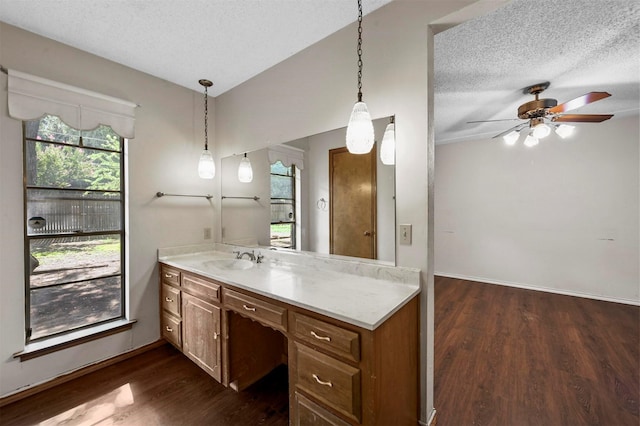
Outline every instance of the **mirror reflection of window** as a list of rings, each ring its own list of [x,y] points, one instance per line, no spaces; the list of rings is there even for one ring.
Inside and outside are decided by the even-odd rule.
[[[296,249],[296,219],[298,216],[296,209],[296,167],[292,165],[288,167],[283,165],[281,161],[271,164],[271,179],[270,183],[271,191],[271,213],[270,236],[270,246],[277,247]]]

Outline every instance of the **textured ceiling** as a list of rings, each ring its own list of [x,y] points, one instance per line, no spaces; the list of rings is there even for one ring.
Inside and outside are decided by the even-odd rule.
[[[618,116],[638,112],[640,101],[640,2],[636,0],[515,0],[492,12],[440,33],[435,36],[435,109],[436,143],[445,143],[495,135],[520,121],[472,124],[466,121],[515,118],[517,106],[534,98],[521,92],[523,87],[549,80],[552,84],[543,95],[563,102],[591,91],[608,91],[614,96],[579,109],[577,113],[614,113]],[[208,78],[215,83],[209,94],[217,96],[356,20],[356,0],[9,0],[0,0],[0,20],[200,92],[199,78]],[[392,0],[362,0],[365,15]]]
[[[194,90],[201,91],[198,80],[204,78],[212,80],[214,84],[209,93],[217,96],[357,20],[357,4],[355,0],[92,0],[0,0],[0,20],[10,24],[61,42]],[[363,0],[363,14],[369,13],[392,0]]]
[[[516,0],[482,17],[468,21],[435,36],[435,109],[436,143],[444,143],[465,140],[482,136],[491,137],[522,121],[475,124],[467,124],[466,121],[516,118],[518,106],[535,98],[522,93],[522,88],[546,81],[552,83],[540,98],[553,98],[562,103],[591,91],[607,91],[613,96],[571,112],[582,113],[613,113],[619,116],[637,113],[640,105],[640,2],[636,0]],[[585,123],[578,126],[597,126],[597,124]]]

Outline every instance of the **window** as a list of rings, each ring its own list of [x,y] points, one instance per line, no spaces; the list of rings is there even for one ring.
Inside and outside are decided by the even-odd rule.
[[[124,286],[124,140],[109,127],[102,126],[90,131],[80,131],[67,126],[58,117],[46,115],[39,119],[24,122],[24,175],[25,227],[26,325],[28,342],[113,320],[124,318],[125,307]]]
[[[271,211],[270,242],[271,246],[296,249],[296,203],[295,196],[296,190],[295,181],[296,166],[292,165],[288,167],[284,166],[280,160],[271,165]]]

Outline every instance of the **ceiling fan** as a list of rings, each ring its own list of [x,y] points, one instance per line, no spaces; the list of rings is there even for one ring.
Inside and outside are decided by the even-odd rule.
[[[539,94],[549,87],[550,82],[543,82],[524,88],[522,93],[534,95],[536,99],[518,106],[518,119],[471,121],[466,123],[474,123],[517,120],[527,120],[493,137],[494,138],[502,137],[507,145],[514,145],[520,137],[520,131],[529,128],[524,144],[529,147],[537,145],[540,139],[549,135],[552,129],[561,137],[565,138],[571,135],[575,127],[570,125],[556,123],[579,122],[586,122],[597,123],[610,119],[614,114],[565,114],[567,112],[611,96],[608,92],[591,92],[566,102],[558,105],[556,98],[540,99]]]

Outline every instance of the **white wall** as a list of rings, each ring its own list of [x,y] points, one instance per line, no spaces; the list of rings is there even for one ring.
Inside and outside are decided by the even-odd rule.
[[[577,124],[575,135],[563,141],[553,133],[536,147],[526,148],[520,143],[509,148],[496,139],[470,141],[436,146],[435,165],[435,271],[439,274],[634,304],[640,304],[639,197],[639,124],[637,115],[614,119],[598,124]]]
[[[432,306],[433,282],[430,246],[428,204],[430,185],[428,171],[432,164],[433,134],[430,130],[428,102],[434,98],[430,92],[432,73],[432,36],[428,27],[429,23],[474,1],[394,1],[364,18],[363,88],[364,98],[374,119],[396,115],[397,157],[396,201],[397,205],[397,223],[413,224],[413,245],[397,247],[398,265],[416,267],[422,270],[423,291],[420,297],[421,310],[421,386],[422,390],[421,419],[426,423],[432,411],[433,401],[432,310],[426,307]],[[216,150],[222,156],[292,140],[345,126],[356,98],[356,59],[355,54],[356,26],[350,25],[230,91],[216,98]]]
[[[135,102],[141,105],[136,114],[136,137],[128,143],[129,219],[127,228],[129,260],[127,282],[129,290],[129,318],[138,320],[132,330],[24,362],[14,359],[11,355],[22,350],[24,341],[23,205],[22,190],[22,123],[7,117],[7,76],[0,73],[0,261],[2,297],[0,303],[0,395],[4,396],[29,386],[155,341],[159,338],[158,282],[155,250],[161,247],[203,242],[203,228],[213,226],[218,206],[204,199],[174,198],[155,198],[155,192],[202,194],[214,192],[214,182],[198,179],[196,170],[198,156],[203,147],[203,108],[200,94],[0,22],[0,64],[6,67]]]

